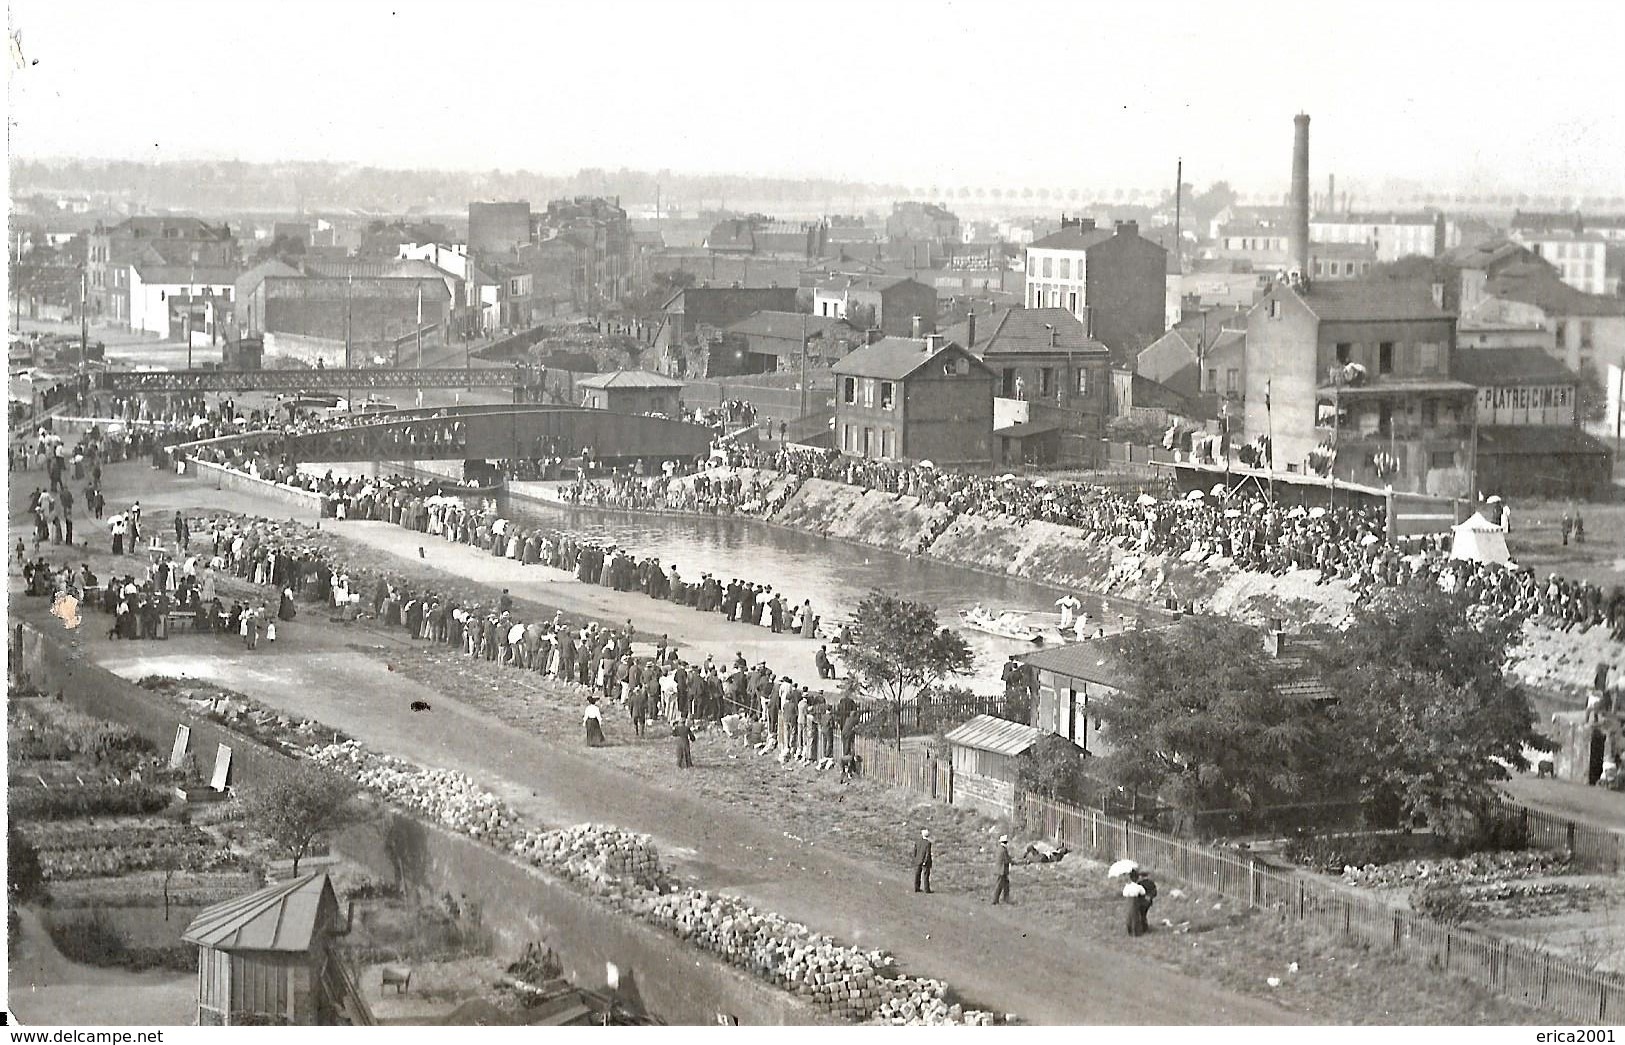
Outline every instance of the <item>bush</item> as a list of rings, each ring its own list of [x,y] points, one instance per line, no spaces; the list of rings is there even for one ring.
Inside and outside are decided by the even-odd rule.
[[[169,790],[153,785],[106,784],[11,791],[8,802],[9,813],[14,818],[24,820],[57,820],[96,816],[138,815],[153,813],[164,809],[174,796]]]
[[[1282,856],[1291,862],[1324,874],[1341,874],[1346,866],[1363,867],[1373,864],[1380,865],[1415,855],[1416,842],[1413,836],[1386,834],[1358,834],[1324,835],[1308,830],[1299,830],[1293,834],[1282,848]]]
[[[7,884],[8,894],[13,903],[26,902],[43,897],[46,893],[44,882],[44,874],[38,850],[24,839],[12,825],[8,830],[8,867]]]
[[[1042,735],[1033,747],[1018,760],[1018,782],[1023,789],[1037,793],[1049,799],[1066,801],[1075,800],[1080,792],[1083,779],[1083,753],[1074,742],[1056,734]]]
[[[84,964],[104,967],[122,965],[129,949],[127,939],[98,909],[88,915],[64,918],[46,918],[47,929],[58,950],[70,960]]]
[[[1411,903],[1414,910],[1444,924],[1459,924],[1467,918],[1472,906],[1460,885],[1443,882],[1425,884],[1411,892]]]

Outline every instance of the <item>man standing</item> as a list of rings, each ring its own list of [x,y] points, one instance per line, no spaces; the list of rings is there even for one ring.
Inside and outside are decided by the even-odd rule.
[[[1012,859],[1008,846],[1009,840],[1008,835],[1001,835],[998,841],[998,847],[995,854],[996,880],[992,901],[992,905],[997,905],[1002,901],[1008,904],[1013,903],[1010,898],[1010,870]]]
[[[915,841],[913,855],[914,879],[914,892],[922,892],[923,881],[923,892],[932,893],[930,879],[932,863],[933,841],[929,829],[922,829],[920,838]]]

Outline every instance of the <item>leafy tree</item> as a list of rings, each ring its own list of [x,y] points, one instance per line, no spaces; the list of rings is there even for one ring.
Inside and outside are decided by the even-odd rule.
[[[1595,365],[1585,364],[1578,369],[1579,380],[1576,391],[1576,404],[1582,421],[1592,423],[1603,421],[1607,410],[1607,391]]]
[[[1057,734],[1043,734],[1018,764],[1018,782],[1021,787],[1053,800],[1070,800],[1079,793],[1083,779],[1083,753],[1075,743]]]
[[[264,779],[248,788],[245,798],[245,814],[250,824],[283,847],[293,859],[293,874],[298,875],[299,861],[308,855],[319,837],[342,829],[358,820],[361,814],[355,807],[356,787],[348,780],[332,772],[290,760],[277,764]]]
[[[1258,631],[1232,622],[1197,618],[1174,628],[1126,632],[1118,641],[1118,657],[1124,673],[1123,689],[1101,700],[1097,714],[1112,743],[1112,751],[1099,759],[1102,770],[1117,784],[1157,795],[1160,800],[1183,811],[1254,807],[1277,801],[1311,799],[1321,794],[1324,717],[1308,700],[1281,692],[1286,670],[1266,654]]]
[[[1351,624],[1326,645],[1322,660],[1326,683],[1339,698],[1331,714],[1334,741],[1348,776],[1369,804],[1392,807],[1454,842],[1469,843],[1492,825],[1499,794],[1495,782],[1509,778],[1508,765],[1526,770],[1525,745],[1540,751],[1550,746],[1535,732],[1533,715],[1522,690],[1503,670],[1522,622],[1473,609],[1466,596],[1429,589],[1383,591],[1355,610]]]
[[[875,326],[876,320],[876,311],[875,306],[854,302],[847,305],[845,318],[848,325],[859,331],[865,331]]]
[[[902,706],[911,698],[921,700],[926,690],[947,678],[968,673],[973,663],[973,654],[963,637],[938,624],[933,607],[903,599],[895,594],[873,590],[860,602],[853,627],[854,645],[842,656],[849,674],[857,677],[865,694],[885,699],[892,713],[896,746],[900,747]]]

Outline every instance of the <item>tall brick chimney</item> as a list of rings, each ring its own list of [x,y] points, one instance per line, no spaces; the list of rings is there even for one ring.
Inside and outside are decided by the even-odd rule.
[[[970,311],[967,317],[967,343],[966,348],[974,350],[977,339],[977,319],[973,303]]]
[[[1301,113],[1294,117],[1295,130],[1290,190],[1291,223],[1289,229],[1289,270],[1295,270],[1300,278],[1307,278],[1309,271],[1310,230],[1309,219],[1309,130],[1310,116]]]

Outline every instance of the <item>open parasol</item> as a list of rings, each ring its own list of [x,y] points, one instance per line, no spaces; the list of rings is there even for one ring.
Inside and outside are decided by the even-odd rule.
[[[1108,871],[1108,877],[1111,878],[1121,877],[1139,868],[1138,863],[1131,859],[1121,859],[1112,864]]]
[[[1043,488],[1049,486],[1049,481],[1047,478],[1041,477],[1034,480],[1032,485],[1037,488]]]
[[[1157,499],[1147,494],[1142,493],[1137,499],[1136,503],[1141,506],[1150,506],[1157,504]]]
[[[1201,490],[1192,490],[1186,495],[1186,499],[1192,501],[1201,501],[1205,496]]]
[[[1221,482],[1215,484],[1210,491],[1211,495],[1216,497],[1225,493],[1227,489],[1226,485]]]
[[[1308,517],[1311,519],[1319,519],[1327,514],[1326,508],[1322,506],[1315,506],[1309,510]]]
[[[918,467],[925,469],[935,469],[936,467],[933,461],[928,460],[919,461]]]
[[[1010,482],[1015,480],[1016,476],[1012,473],[1004,473],[998,477],[997,481],[1002,482]]]

